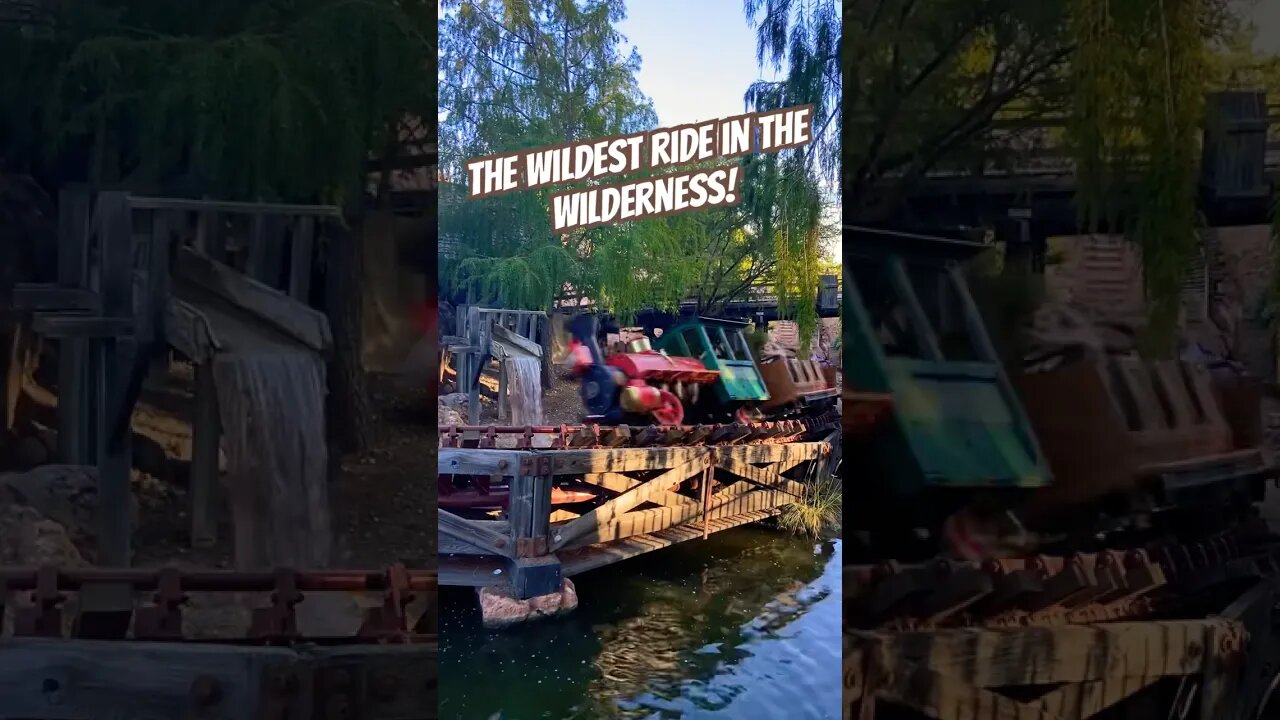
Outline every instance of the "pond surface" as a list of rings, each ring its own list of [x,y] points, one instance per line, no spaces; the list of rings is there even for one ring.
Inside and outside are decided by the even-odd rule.
[[[840,718],[841,674],[841,541],[820,545],[765,527],[742,527],[635,558],[574,577],[580,604],[568,617],[493,633],[482,629],[473,590],[444,587],[441,604],[440,718],[487,720],[677,718],[824,720]]]

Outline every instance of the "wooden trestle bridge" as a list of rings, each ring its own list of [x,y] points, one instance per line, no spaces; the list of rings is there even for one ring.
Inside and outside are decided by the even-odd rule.
[[[446,585],[483,587],[509,584],[517,597],[523,599],[559,592],[566,578],[607,564],[773,516],[804,494],[804,478],[826,470],[832,454],[831,438],[739,444],[575,448],[569,443],[540,448],[526,441],[524,450],[481,447],[482,433],[473,430],[457,447],[441,447],[437,461],[443,497],[465,484],[470,492],[496,499],[488,506],[440,508],[439,517],[440,552],[439,581]],[[648,434],[650,442],[661,443],[661,435],[692,429],[671,428],[668,433]],[[737,441],[748,441],[753,435],[742,425]],[[768,432],[757,427],[756,437]]]

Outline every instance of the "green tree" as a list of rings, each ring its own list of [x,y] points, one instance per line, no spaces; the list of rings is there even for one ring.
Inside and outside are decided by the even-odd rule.
[[[213,3],[178,4],[152,0],[92,0],[74,3],[47,3],[48,12],[35,21],[0,25],[0,170],[35,177],[53,196],[64,183],[87,182],[165,194],[212,195],[228,199],[327,202],[346,207],[349,220],[358,220],[366,198],[367,162],[379,153],[393,154],[400,139],[397,128],[405,115],[429,117],[437,102],[432,68],[435,9],[422,0],[229,0]],[[358,354],[361,257],[354,232],[329,247],[327,301],[337,349],[332,381],[336,440],[350,449],[361,449],[370,443],[368,412]]]
[[[810,232],[816,185],[807,181],[803,160],[757,155],[743,160],[742,202],[739,206],[559,234],[552,233],[547,202],[555,187],[472,201],[457,197],[441,206],[441,232],[454,250],[439,270],[443,288],[513,307],[544,308],[557,301],[587,298],[625,318],[646,307],[670,308],[691,297],[702,312],[715,312],[753,286],[783,280],[788,291],[803,284],[784,271],[801,263],[780,261],[776,238],[791,237],[796,226]],[[641,62],[636,51],[623,55],[616,24],[626,16],[621,0],[551,1],[449,0],[441,25],[441,163],[447,178],[464,179],[466,162],[473,157],[654,128],[659,120],[634,79]],[[798,172],[801,182],[782,182]]]
[[[749,108],[762,111],[807,104],[814,105],[814,140],[810,147],[787,151],[760,169],[759,192],[750,207],[753,223],[763,237],[772,239],[777,266],[775,279],[780,316],[795,319],[806,350],[817,325],[816,303],[824,234],[821,215],[830,204],[822,189],[837,184],[842,161],[840,129],[843,111],[841,63],[842,23],[834,0],[799,2],[792,0],[743,0],[747,21],[757,27],[757,65],[782,75],[777,81],[760,80],[752,84],[744,97]]]

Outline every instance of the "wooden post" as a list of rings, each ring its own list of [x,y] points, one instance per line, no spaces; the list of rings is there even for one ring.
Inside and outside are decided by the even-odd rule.
[[[498,421],[504,421],[508,420],[509,414],[508,391],[508,386],[509,382],[507,361],[503,360],[499,362],[498,415]]]
[[[96,455],[96,448],[89,436],[93,413],[89,379],[90,341],[84,338],[65,338],[60,341],[58,376],[58,454],[61,461],[68,464],[92,464]],[[58,284],[61,288],[87,288],[91,197],[87,188],[65,188],[60,191],[58,237]]]
[[[537,339],[542,349],[541,360],[541,381],[544,390],[550,390],[553,384],[552,369],[552,344],[551,339],[552,331],[551,316],[547,314],[537,320],[536,324],[538,335]]]
[[[217,542],[217,519],[219,507],[219,453],[221,433],[221,424],[217,399],[217,392],[211,360],[197,365],[195,369],[195,408],[192,422],[193,432],[193,442],[190,473],[191,542],[193,547],[211,547]]]
[[[484,339],[480,325],[480,307],[472,305],[468,307],[467,319],[468,343],[471,347],[476,347],[481,349],[470,354],[471,360],[467,363],[465,380],[460,379],[460,383],[465,381],[468,395],[468,423],[475,425],[480,424],[480,384],[477,380],[477,373],[488,361],[488,349],[482,346]]]
[[[98,564],[121,567],[129,566],[131,556],[131,485],[130,480],[131,458],[130,428],[126,422],[123,438],[111,438],[108,434],[118,418],[132,412],[127,395],[127,386],[136,348],[136,341],[131,337],[103,340],[99,346],[99,409],[97,421],[99,485],[98,492]],[[99,287],[103,317],[126,318],[133,316],[133,244],[131,211],[127,192],[104,192],[99,195],[100,228]]]
[[[303,216],[298,218],[295,224],[290,250],[289,293],[294,299],[307,303],[310,297],[310,293],[315,226],[315,219],[310,216]]]
[[[511,563],[511,580],[516,597],[526,599],[560,592],[562,583],[561,566],[556,556],[548,552],[548,539],[551,505],[550,499],[552,480],[550,476],[519,475],[511,478],[510,504],[508,514],[515,546],[515,557]]]

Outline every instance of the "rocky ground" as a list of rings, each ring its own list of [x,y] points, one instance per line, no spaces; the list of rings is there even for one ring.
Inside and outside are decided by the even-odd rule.
[[[436,554],[435,492],[431,480],[437,452],[430,393],[424,384],[392,376],[371,376],[370,387],[375,413],[375,447],[365,455],[343,457],[330,490],[336,551],[333,566],[376,569],[400,560],[411,567],[430,567]],[[148,389],[134,417],[136,469],[133,478],[135,502],[134,566],[151,567],[171,564],[191,568],[226,568],[232,563],[230,520],[224,510],[218,542],[213,548],[190,548],[187,483],[190,455],[190,413],[189,370],[178,366],[166,381]],[[93,515],[96,504],[96,474],[92,468],[47,465],[0,473],[0,564],[79,566],[93,563],[95,542]],[[193,597],[187,632],[198,635],[240,634],[247,627],[248,607],[265,604],[265,597],[212,595]],[[339,595],[335,597],[314,596],[299,606],[300,623],[316,632],[353,632],[360,619],[359,609],[378,603],[378,598]],[[25,458],[7,453],[10,463],[38,459],[56,444],[56,438],[46,437],[40,442],[23,443]]]

